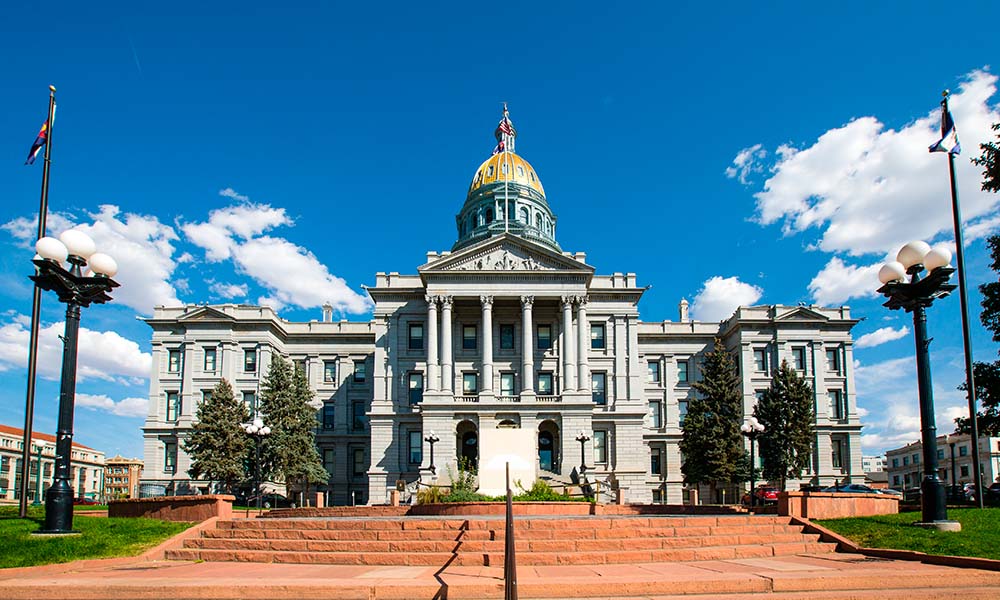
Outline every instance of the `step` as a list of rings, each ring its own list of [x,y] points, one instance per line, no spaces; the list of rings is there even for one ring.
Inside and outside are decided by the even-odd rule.
[[[504,519],[406,518],[390,519],[384,518],[362,519],[328,518],[311,518],[307,519],[239,519],[218,522],[219,529],[319,529],[430,530],[451,529],[458,530],[503,528]],[[703,516],[687,517],[663,516],[599,516],[593,517],[558,518],[533,518],[529,517],[515,518],[515,529],[606,529],[630,525],[636,527],[669,527],[678,529],[690,527],[725,527],[787,525],[791,522],[787,517],[735,516],[707,517]]]
[[[177,549],[165,551],[165,559],[193,561],[305,564],[351,565],[408,566],[431,566],[440,567],[445,565],[464,566],[484,566],[484,554],[457,555],[450,553],[419,553],[415,554],[397,553],[323,552],[269,551],[198,549]]]

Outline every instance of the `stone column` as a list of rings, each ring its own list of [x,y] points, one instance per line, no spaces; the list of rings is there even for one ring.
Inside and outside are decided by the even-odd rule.
[[[435,296],[427,295],[425,298],[428,307],[427,320],[427,334],[428,338],[427,345],[427,390],[433,390],[441,389],[439,367],[438,362],[439,358],[438,353],[438,298]]]
[[[453,350],[452,345],[452,313],[453,297],[449,296],[441,296],[441,326],[442,330],[441,361],[441,377],[442,381],[441,390],[447,392],[454,394],[454,380],[452,354]]]
[[[481,392],[489,395],[493,395],[493,359],[492,318],[493,296],[484,295],[480,297],[482,308],[482,327],[483,333],[482,338],[483,342],[482,351],[482,375]]]
[[[563,366],[563,371],[562,392],[577,389],[576,373],[574,355],[574,342],[572,322],[572,296],[563,296],[561,299],[561,304],[563,316],[563,342],[562,346]]]
[[[587,318],[587,300],[586,296],[580,296],[577,300],[578,305],[577,314],[578,344],[578,373],[579,389],[582,391],[589,391],[590,383],[591,385],[588,358],[590,342],[590,327]]]
[[[532,312],[534,296],[521,296],[522,312],[522,328],[523,332],[522,341],[522,393],[530,394],[534,394],[533,341],[533,335]]]

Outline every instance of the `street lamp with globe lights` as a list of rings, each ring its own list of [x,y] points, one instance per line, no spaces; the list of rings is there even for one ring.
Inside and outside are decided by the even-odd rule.
[[[441,440],[435,435],[434,430],[428,431],[428,436],[423,439],[429,444],[430,454],[430,460],[429,469],[432,475],[432,476],[436,476],[436,468],[434,458],[434,444]]]
[[[755,448],[755,442],[758,436],[765,431],[765,426],[759,422],[755,416],[750,416],[743,424],[740,429],[742,434],[749,439],[750,443],[750,510],[752,511],[755,504],[755,479],[756,471]]]
[[[879,280],[883,285],[877,290],[888,299],[883,305],[892,310],[902,309],[913,313],[923,460],[923,476],[921,484],[922,525],[943,530],[956,531],[960,529],[960,524],[947,518],[945,491],[937,475],[936,429],[933,398],[925,309],[931,306],[934,300],[947,296],[957,286],[947,283],[955,269],[949,266],[952,254],[947,247],[939,246],[932,249],[926,242],[915,241],[906,244],[898,252],[896,260],[883,265],[879,272]]]
[[[580,442],[581,448],[581,462],[580,471],[581,475],[586,471],[585,450],[585,443],[591,439],[584,430],[580,430],[578,435],[575,439]]]
[[[264,424],[263,420],[258,416],[251,422],[242,425],[244,431],[254,439],[255,445],[254,487],[257,497],[257,508],[260,512],[262,503],[262,495],[260,491],[261,481],[261,446],[263,438],[271,433],[270,427]]]
[[[116,261],[109,255],[96,252],[96,245],[90,237],[78,230],[66,230],[59,238],[43,237],[36,242],[35,275],[30,277],[40,289],[56,292],[59,300],[67,305],[66,315],[57,430],[55,470],[53,483],[46,493],[45,526],[39,533],[52,534],[72,533],[73,509],[73,490],[70,484],[78,341],[81,308],[110,301],[109,291],[120,285],[112,279],[118,269]]]

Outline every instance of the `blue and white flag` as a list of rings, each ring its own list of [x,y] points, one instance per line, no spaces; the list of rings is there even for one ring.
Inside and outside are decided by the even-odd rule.
[[[941,139],[936,142],[929,147],[929,152],[946,152],[950,154],[961,154],[961,149],[954,122],[945,102],[942,102]]]

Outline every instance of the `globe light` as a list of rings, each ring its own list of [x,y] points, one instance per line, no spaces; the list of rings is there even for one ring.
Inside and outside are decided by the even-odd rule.
[[[435,434],[436,433],[432,430],[430,431],[429,432],[429,437],[436,437]]]
[[[265,436],[270,434],[271,430],[269,426],[265,426],[260,429],[260,433]]]
[[[254,424],[250,424],[245,427],[245,430],[248,434],[252,434],[251,435],[256,433],[258,429]]]
[[[900,249],[897,255],[896,259],[907,270],[915,265],[922,263],[926,255],[930,250],[930,246],[925,242],[917,240],[909,242]]]
[[[118,271],[118,266],[116,261],[110,256],[104,253],[94,253],[89,258],[88,263],[90,268],[96,276],[113,277]]]
[[[896,281],[904,280],[906,276],[906,267],[900,262],[893,261],[882,266],[878,274],[879,281],[884,284]]]
[[[252,424],[257,430],[261,429],[264,425],[264,424],[261,418],[257,417],[258,418],[255,418]]]
[[[947,266],[950,262],[952,256],[949,248],[943,245],[939,245],[930,250],[924,258],[923,265],[929,272],[941,267]]]
[[[741,431],[745,433],[748,433],[753,429],[749,422],[744,422],[741,426]]]
[[[60,240],[53,237],[42,237],[36,242],[35,247],[37,254],[43,259],[60,264],[64,262],[68,256],[68,249]]]
[[[88,235],[81,231],[72,229],[64,232],[60,235],[59,240],[66,246],[69,255],[79,257],[85,260],[96,252],[96,246],[94,242]]]

